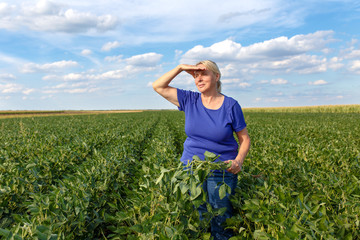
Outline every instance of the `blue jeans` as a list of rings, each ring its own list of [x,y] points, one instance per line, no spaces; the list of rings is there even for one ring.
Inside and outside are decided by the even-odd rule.
[[[234,194],[237,183],[237,175],[225,171],[225,176],[223,172],[215,172],[208,176],[207,180],[204,182],[203,187],[204,191],[207,192],[208,198],[207,200],[208,202],[214,210],[226,207],[227,209],[224,215],[219,216],[215,216],[211,221],[211,234],[214,238],[214,240],[227,239],[233,236],[233,231],[228,229],[229,230],[224,230],[224,227],[222,225],[227,219],[233,216],[233,209],[229,197],[230,195],[227,193],[223,199],[220,199],[219,194],[219,188],[224,179],[225,183],[230,186],[231,190],[231,194]],[[204,219],[203,218],[203,213],[207,212],[206,204],[202,204],[198,209],[200,216],[200,220]]]

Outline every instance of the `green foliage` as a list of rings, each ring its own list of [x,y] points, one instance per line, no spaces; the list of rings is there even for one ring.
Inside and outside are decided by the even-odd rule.
[[[360,104],[355,104],[351,105],[326,105],[314,106],[292,107],[279,107],[257,108],[247,108],[243,110],[246,112],[253,112],[260,113],[258,112],[266,113],[264,112],[273,113],[280,113],[278,112],[287,113],[360,113]]]
[[[211,239],[206,230],[210,217],[221,213],[222,209],[209,209],[207,221],[200,222],[194,207],[204,203],[206,196],[200,185],[214,169],[227,169],[226,164],[216,162],[217,155],[206,152],[204,162],[195,156],[190,165],[185,168],[178,162],[182,152],[182,145],[186,137],[184,131],[184,115],[180,112],[159,111],[138,113],[43,117],[0,120],[0,239]],[[232,199],[236,216],[227,220],[226,227],[234,230],[235,236],[231,239],[360,239],[360,188],[360,119],[358,114],[316,113],[265,113],[249,112],[245,114],[252,145],[249,155],[245,161],[236,192]],[[224,197],[231,189],[223,183],[220,187],[220,197]]]
[[[228,221],[228,226],[236,231],[238,235],[236,239],[354,239],[360,238],[359,231],[360,195],[359,181],[360,167],[360,119],[358,114],[270,113],[248,113],[247,118],[249,133],[252,138],[252,149],[244,166],[244,171],[248,171],[250,175],[242,175],[237,192],[232,200],[238,215]],[[255,178],[251,175],[261,173],[262,178]]]

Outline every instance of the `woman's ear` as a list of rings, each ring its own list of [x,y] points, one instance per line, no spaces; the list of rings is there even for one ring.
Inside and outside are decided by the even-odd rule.
[[[220,78],[220,74],[218,72],[216,75],[216,82],[218,82]]]

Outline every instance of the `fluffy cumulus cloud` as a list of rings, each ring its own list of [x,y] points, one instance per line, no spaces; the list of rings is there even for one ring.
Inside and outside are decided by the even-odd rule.
[[[92,70],[83,72],[75,72],[64,74],[51,74],[47,75],[42,78],[49,85],[43,88],[42,93],[47,94],[67,93],[70,94],[93,93],[97,92],[113,90],[116,88],[120,89],[119,86],[119,81],[123,81],[135,78],[137,74],[152,72],[157,69],[162,56],[163,55],[151,52],[134,56],[127,58],[118,57],[118,68],[105,71]],[[54,83],[58,83],[53,86],[50,85]],[[42,64],[42,68],[44,68]]]
[[[32,88],[27,88],[22,85],[23,84],[11,83],[7,83],[1,84],[0,82],[0,93],[5,95],[6,96],[9,94],[17,94],[28,95],[31,93],[36,91],[36,89]]]
[[[109,56],[105,57],[105,61],[110,62],[125,63],[129,66],[148,67],[156,67],[162,59],[163,55],[158,53],[150,52],[151,53],[146,53],[132,56],[128,58],[123,58],[123,55],[113,56]]]
[[[142,66],[151,67],[155,67],[158,62],[160,61],[163,56],[163,55],[152,52],[150,53],[149,53],[138,55],[133,56],[127,59],[126,58],[126,62],[130,65],[135,66]]]
[[[214,44],[209,47],[204,47],[200,45],[194,47],[184,54],[182,60],[185,61],[192,61],[195,59],[211,59],[223,61],[233,61],[245,63],[251,61],[251,62],[265,60],[272,60],[274,61],[283,59],[287,59],[313,51],[320,51],[326,48],[326,44],[334,41],[333,36],[333,31],[319,31],[314,33],[305,35],[297,35],[291,38],[284,37],[280,37],[262,42],[253,44],[248,46],[243,46],[239,43],[237,43],[230,39]]]
[[[108,14],[99,16],[90,12],[84,12],[69,8],[62,4],[53,2],[48,0],[41,0],[36,3],[29,3],[16,6],[17,5],[0,4],[0,16],[4,16],[0,21],[0,28],[11,29],[19,29],[25,27],[35,31],[54,32],[78,33],[87,32],[93,30],[101,32],[111,30],[117,27],[119,23],[116,17]],[[12,14],[5,14],[10,10],[12,10]]]
[[[349,59],[359,59],[360,57],[360,49],[354,48],[355,47],[351,47],[345,51],[344,58]]]
[[[13,83],[8,83],[4,84],[0,84],[0,93],[4,93],[2,94],[9,93],[17,93],[22,91],[23,90],[23,86],[19,84]]]
[[[198,45],[184,53],[180,61],[184,63],[194,63],[201,59],[211,59],[221,65],[221,69],[224,78],[233,78],[240,77],[244,79],[252,78],[256,74],[266,73],[270,74],[283,73],[287,73],[308,74],[325,72],[329,69],[338,69],[344,66],[341,59],[337,58],[328,59],[323,52],[329,48],[326,46],[334,41],[334,31],[319,31],[305,35],[296,35],[290,38],[286,37],[280,37],[252,44],[248,46],[244,46],[234,40],[228,39],[214,44],[208,47]],[[271,84],[286,84],[285,80],[272,80]],[[356,70],[356,62],[351,69]]]
[[[341,52],[340,56],[332,58],[331,60],[335,66],[340,65],[339,68],[346,66],[346,69],[352,74],[360,74],[360,61],[357,59],[360,59],[360,48],[356,46],[358,41],[354,39],[353,39],[351,43],[350,42],[351,46]]]
[[[329,62],[328,65],[329,69],[335,70],[342,69],[340,68],[344,67],[343,59],[338,57],[332,57]]]
[[[352,61],[348,64],[350,65],[349,68],[350,71],[355,73],[360,74],[360,60],[353,60],[355,61]]]
[[[0,75],[0,94],[2,94],[0,98],[0,99],[4,99],[6,100],[10,98],[10,95],[17,94],[24,96],[24,95],[28,95],[36,91],[36,89],[32,88],[28,88],[26,87],[22,84],[16,83],[16,79],[17,79],[15,75],[7,73],[3,73],[1,74]]]

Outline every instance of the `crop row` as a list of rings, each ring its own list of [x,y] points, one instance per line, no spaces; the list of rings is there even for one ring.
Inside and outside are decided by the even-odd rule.
[[[209,172],[210,164],[201,163],[193,166],[192,175],[184,171],[178,160],[182,151],[182,144],[185,139],[184,126],[184,117],[181,112],[159,111],[138,113],[2,119],[0,123],[1,134],[0,139],[0,235],[7,239],[197,239],[209,239],[210,235],[206,231],[206,222],[199,222],[197,213],[193,207],[203,203],[206,197],[199,186]],[[227,221],[227,227],[234,230],[236,239],[359,239],[360,191],[360,147],[360,119],[358,114],[314,113],[262,113],[250,112],[245,114],[252,143],[252,147],[240,176],[236,194],[232,199],[235,209],[235,216]],[[209,207],[209,219],[215,214],[221,214],[221,209],[216,210]]]
[[[254,174],[262,174],[263,178],[255,178],[242,175],[234,202],[238,210],[238,215],[232,219],[230,224],[239,234],[238,238],[244,237],[264,239],[359,239],[360,187],[360,119],[358,114],[270,113],[253,113],[248,115],[249,131],[252,138],[252,149],[244,170]]]
[[[138,167],[138,159],[142,152],[143,146],[152,127],[156,124],[156,120],[129,117],[119,118],[104,115],[101,119],[91,116],[81,116],[66,118],[40,118],[17,121],[16,120],[3,122],[4,131],[6,122],[8,134],[2,135],[1,160],[1,213],[1,227],[4,232],[24,239],[30,236],[36,236],[41,239],[61,239],[92,238],[102,233],[105,214],[109,208],[108,204],[117,192],[124,196],[129,186],[137,179],[132,170]],[[129,132],[129,126],[135,130]]]

